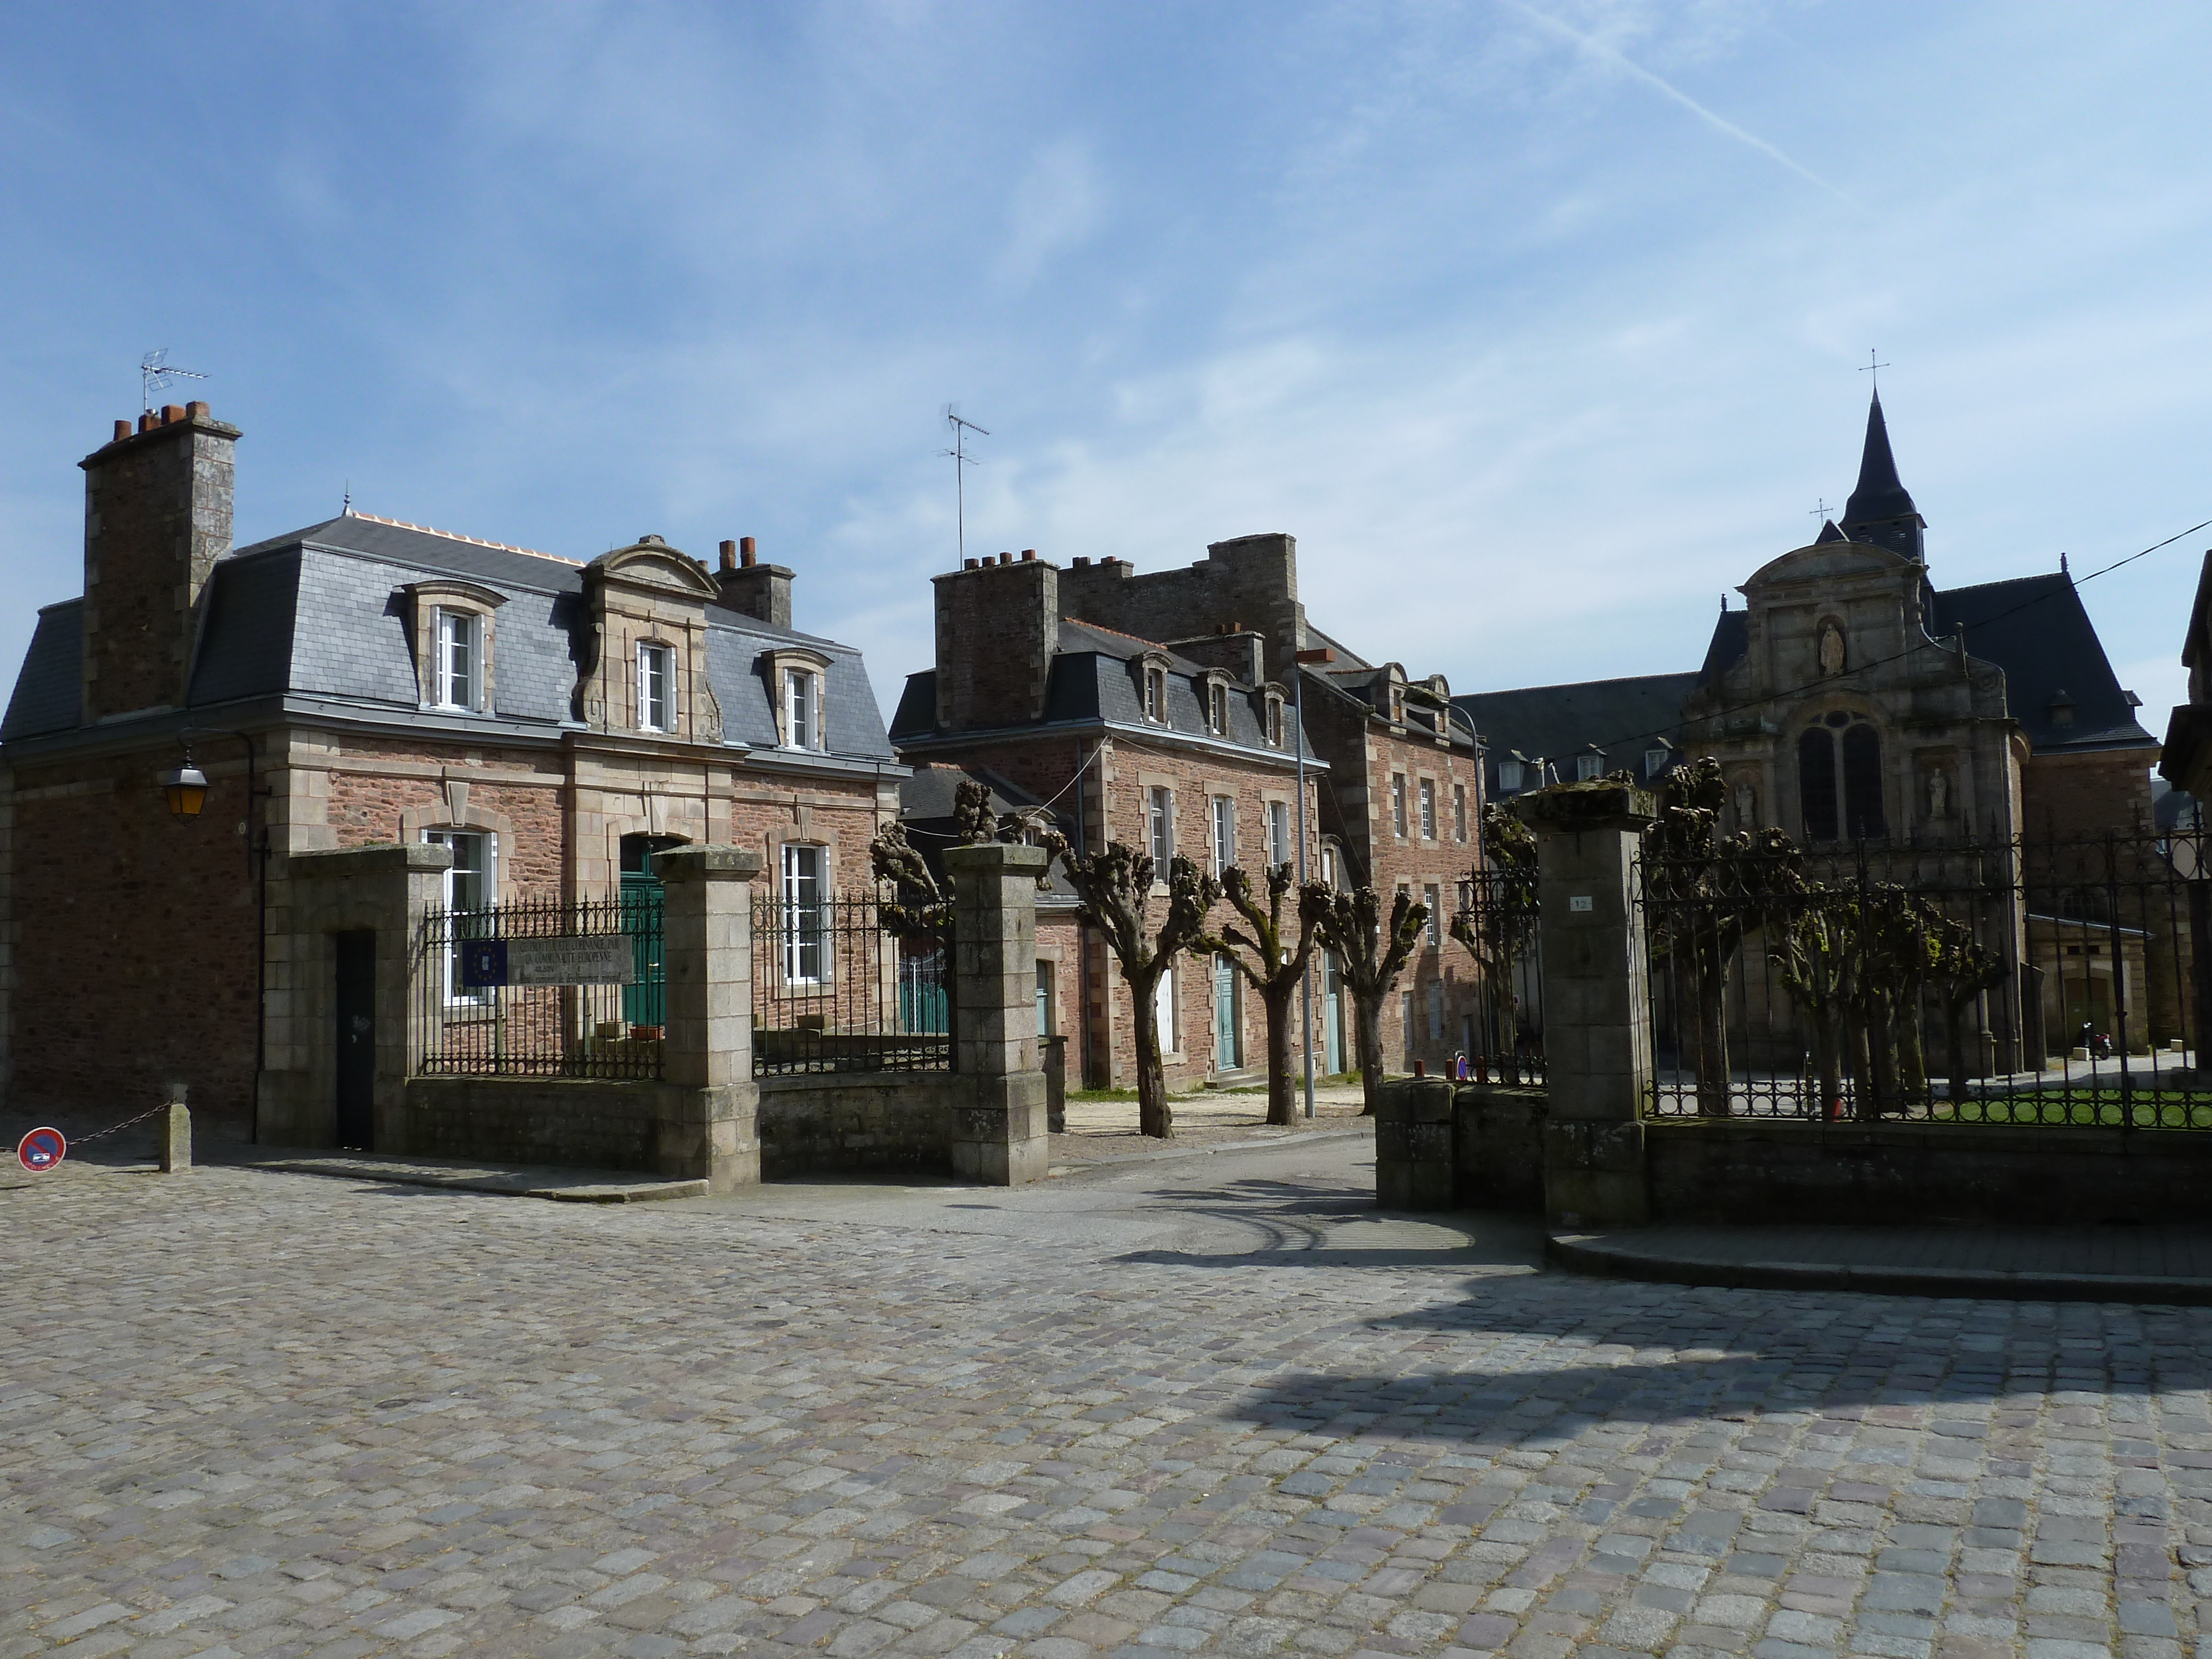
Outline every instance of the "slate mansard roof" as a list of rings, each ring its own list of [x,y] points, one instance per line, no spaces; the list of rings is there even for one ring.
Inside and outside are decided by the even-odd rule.
[[[1644,779],[1647,751],[1674,744],[1683,701],[1698,683],[1698,675],[1676,673],[1456,696],[1452,701],[1473,722],[1487,750],[1486,763],[1494,785],[1497,764],[1519,756],[1532,761],[1540,757],[1561,767],[1561,781],[1574,781],[1573,762],[1598,744],[1604,750],[1603,772],[1626,769]]]
[[[1153,642],[1064,617],[1058,623],[1059,645],[1048,677],[1043,718],[1031,727],[1110,726],[1257,751],[1274,759],[1295,755],[1294,712],[1286,696],[1284,709],[1285,742],[1279,749],[1267,743],[1261,706],[1252,698],[1253,688],[1232,680],[1228,704],[1229,732],[1218,737],[1208,729],[1200,686],[1209,670]],[[919,744],[940,736],[936,728],[936,671],[927,670],[909,675],[891,724],[890,741],[900,745]],[[1128,665],[1146,653],[1168,659],[1168,722],[1164,729],[1144,715],[1139,684]],[[983,734],[967,731],[941,735],[946,742],[965,742]],[[1308,743],[1307,766],[1321,767]]]
[[[575,729],[571,704],[584,645],[582,564],[350,514],[238,550],[218,561],[211,573],[187,703],[196,708],[270,696],[353,716],[513,734]],[[823,705],[830,756],[885,762],[894,759],[860,653],[854,648],[708,605],[707,655],[708,682],[722,710],[725,742],[772,750],[779,740],[769,687],[756,665],[763,651],[796,642],[829,659]],[[504,594],[493,629],[492,713],[482,716],[421,710],[404,586],[434,577],[460,577]],[[82,600],[43,609],[0,731],[0,742],[66,732],[81,719]]]

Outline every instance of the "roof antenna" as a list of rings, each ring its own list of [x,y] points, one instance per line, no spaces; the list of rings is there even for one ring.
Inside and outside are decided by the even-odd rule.
[[[940,416],[955,433],[954,447],[939,453],[956,460],[956,501],[958,554],[964,564],[964,474],[966,467],[981,464],[965,451],[965,434],[971,430],[981,435],[992,435],[988,430],[962,418],[955,404],[946,404]]]
[[[167,348],[151,349],[143,355],[139,368],[142,377],[142,409],[149,413],[155,409],[156,395],[167,390],[171,380],[179,378],[204,380],[208,374],[167,364]]]

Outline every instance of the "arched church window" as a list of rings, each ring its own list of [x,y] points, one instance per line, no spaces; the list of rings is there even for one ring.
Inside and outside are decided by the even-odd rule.
[[[1802,732],[1797,745],[1801,810],[1804,836],[1808,842],[1881,838],[1887,835],[1881,740],[1878,730],[1863,717],[1838,710]]]

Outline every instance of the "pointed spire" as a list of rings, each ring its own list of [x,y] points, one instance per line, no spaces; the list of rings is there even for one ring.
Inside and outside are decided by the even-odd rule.
[[[1885,546],[1909,559],[1922,560],[1923,522],[1910,494],[1899,480],[1877,391],[1871,399],[1859,478],[1840,521],[1842,531],[1849,539]]]
[[[1823,524],[1823,527],[1816,538],[1815,545],[1845,541],[1849,539],[1832,520],[1826,520]]]

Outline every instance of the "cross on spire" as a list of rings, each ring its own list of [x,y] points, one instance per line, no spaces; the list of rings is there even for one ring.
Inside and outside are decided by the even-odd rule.
[[[1890,364],[1875,361],[1877,355],[1875,349],[1869,348],[1869,364],[1863,367],[1859,371],[1869,373],[1873,377],[1874,393],[1878,398],[1878,371],[1880,368],[1891,366]]]
[[[1827,507],[1824,498],[1817,498],[1815,508],[1809,510],[1809,515],[1825,520],[1834,511]]]

